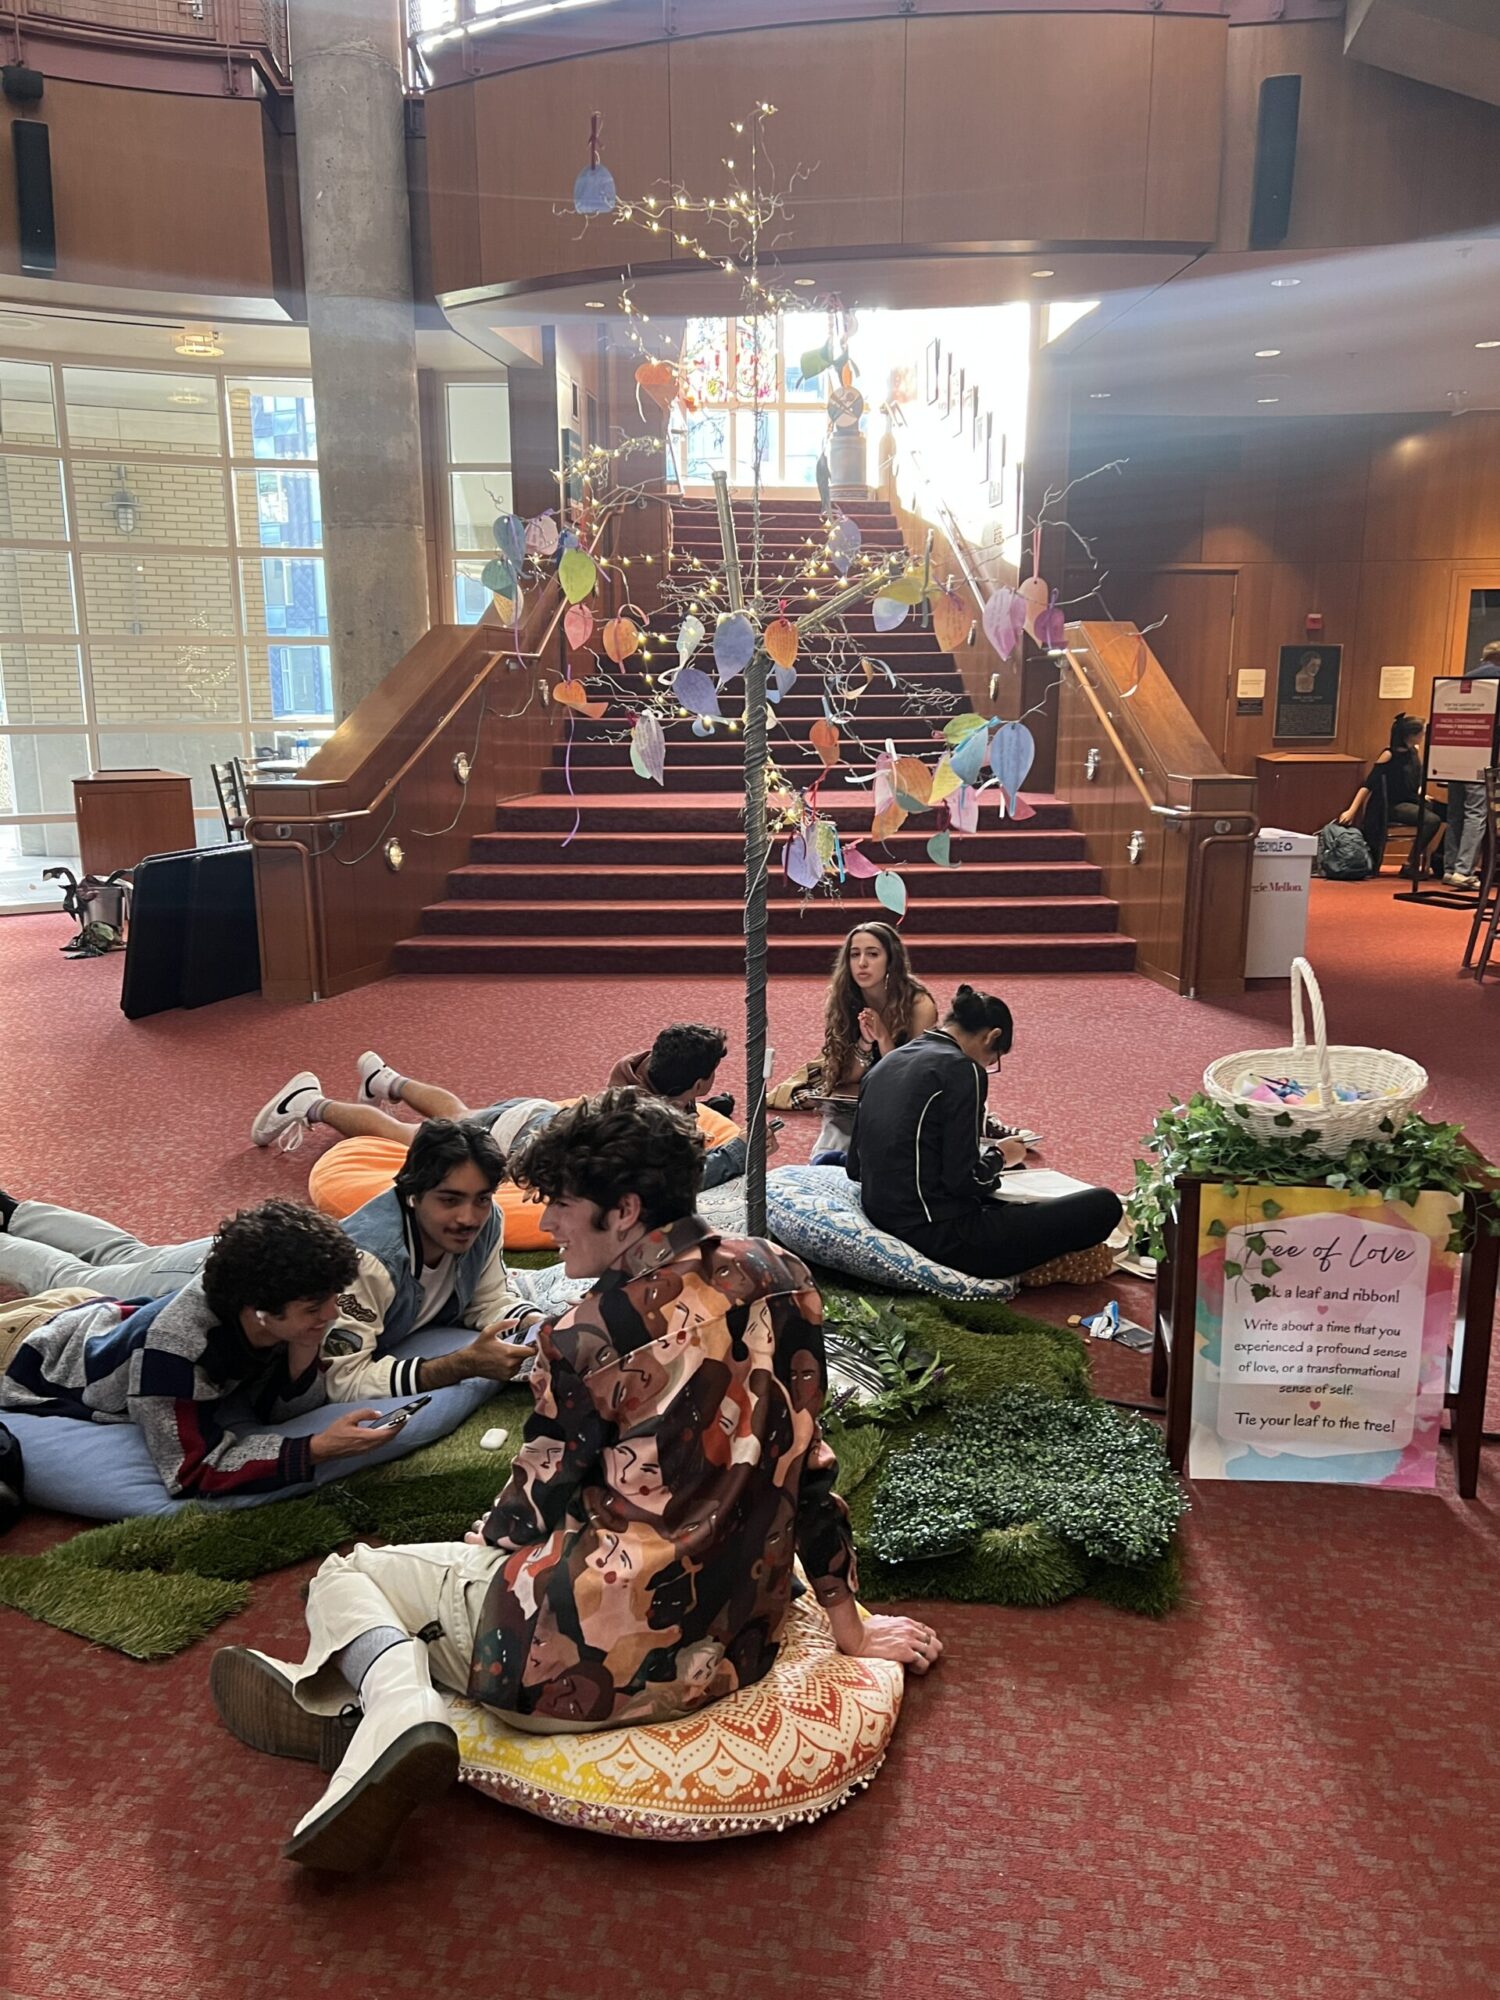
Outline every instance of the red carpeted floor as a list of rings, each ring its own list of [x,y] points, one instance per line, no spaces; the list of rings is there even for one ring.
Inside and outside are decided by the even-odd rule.
[[[0,1995],[31,2000],[511,1991],[536,1999],[904,1994],[1305,2000],[1470,1999],[1500,1988],[1500,1864],[1492,1848],[1500,1773],[1493,1685],[1500,1585],[1500,1492],[1491,1453],[1477,1502],[1425,1496],[1200,1485],[1187,1527],[1188,1603],[1158,1626],[1081,1601],[1044,1613],[933,1605],[949,1656],[929,1682],[913,1684],[888,1767],[864,1799],[811,1831],[699,1851],[665,1852],[555,1832],[462,1791],[412,1829],[380,1881],[332,1887],[297,1877],[275,1849],[319,1782],[307,1768],[255,1756],[218,1732],[205,1697],[209,1643],[158,1667],[142,1667],[0,1613],[1,1817],[5,1848]],[[731,981],[399,979],[314,1009],[270,1009],[255,999],[130,1025],[117,1012],[118,964],[62,961],[60,918],[0,922],[0,1184],[112,1212],[149,1235],[199,1230],[240,1199],[301,1188],[310,1155],[259,1155],[245,1141],[249,1116],[285,1073],[307,1062],[341,1091],[366,1045],[481,1099],[511,1087],[562,1092],[583,1088],[669,1016],[738,1020]],[[1043,1131],[1054,1164],[1120,1182],[1154,1107],[1228,1049],[1280,1038],[1284,993],[1195,1007],[1131,976],[1007,979],[1019,1026],[1002,1104]],[[1433,1072],[1433,1104],[1500,1153],[1500,981],[1481,991],[1454,978],[1464,927],[1456,913],[1399,907],[1381,883],[1316,889],[1311,943],[1337,1037],[1406,1048]],[[305,1566],[258,1583],[251,1607],[220,1636],[289,1650]],[[782,1068],[816,1044],[818,987],[805,979],[778,986],[773,1015]],[[1144,1388],[1144,1365],[1108,1349],[1098,1375],[1117,1394]],[[43,1547],[64,1524],[32,1519],[6,1539],[7,1552]],[[812,1125],[792,1120],[787,1153],[805,1152]],[[1072,1301],[1041,1293],[1031,1303],[1059,1315]]]

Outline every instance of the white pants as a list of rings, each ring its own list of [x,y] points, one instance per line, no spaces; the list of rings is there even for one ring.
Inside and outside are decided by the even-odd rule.
[[[331,1657],[362,1634],[382,1626],[396,1627],[415,1638],[428,1633],[429,1666],[435,1684],[455,1693],[466,1693],[476,1631],[492,1575],[505,1559],[503,1551],[460,1541],[374,1548],[360,1543],[348,1556],[330,1555],[311,1582],[306,1606],[310,1646],[305,1660],[293,1675],[299,1703],[312,1713],[335,1714],[349,1699],[350,1689],[330,1663]]]
[[[20,1201],[0,1239],[0,1281],[17,1284],[27,1296],[63,1288],[84,1289],[119,1300],[153,1298],[177,1291],[198,1276],[213,1241],[210,1236],[164,1247],[150,1247],[106,1220],[40,1202]]]

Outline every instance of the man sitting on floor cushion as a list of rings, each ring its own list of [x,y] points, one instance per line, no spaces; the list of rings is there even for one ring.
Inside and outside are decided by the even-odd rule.
[[[544,1314],[515,1290],[503,1257],[503,1225],[491,1198],[505,1171],[505,1159],[491,1136],[478,1125],[437,1119],[417,1128],[396,1184],[335,1226],[354,1244],[358,1258],[324,1342],[329,1401],[422,1394],[472,1377],[510,1381],[528,1358],[527,1335]],[[189,1282],[208,1254],[210,1239],[152,1249],[97,1219],[0,1195],[0,1285],[32,1295],[62,1287],[132,1299],[159,1295]],[[420,1359],[395,1352],[418,1328],[447,1321],[478,1329],[475,1340],[447,1355]]]
[[[1009,1137],[993,1149],[984,1145],[987,1074],[1012,1049],[1013,1017],[1003,1001],[961,984],[942,1024],[884,1056],[863,1079],[846,1166],[849,1177],[860,1183],[861,1204],[870,1221],[941,1265],[982,1278],[1008,1278],[1107,1240],[1122,1217],[1121,1203],[1108,1189],[1093,1189],[1040,1202],[1006,1202],[1001,1195],[1001,1175],[1025,1160],[1025,1142]]]
[[[943,1649],[929,1626],[900,1617],[861,1618],[848,1511],[834,1489],[838,1466],[818,1424],[826,1383],[820,1299],[804,1266],[766,1241],[720,1238],[693,1210],[702,1170],[702,1139],[678,1110],[634,1091],[610,1091],[561,1111],[513,1163],[517,1179],[540,1193],[568,1275],[595,1281],[586,1296],[541,1331],[534,1411],[505,1489],[463,1542],[356,1550],[325,1562],[308,1591],[308,1654],[299,1666],[236,1647],[216,1655],[210,1685],[221,1719],[251,1747],[316,1761],[339,1746],[337,1718],[355,1690],[364,1712],[326,1791],[297,1826],[284,1854],[308,1866],[351,1873],[379,1862],[406,1813],[457,1777],[458,1742],[433,1682],[499,1709],[517,1728],[547,1733],[672,1720],[762,1678],[775,1663],[799,1556],[841,1651],[929,1668]]]
[[[297,1072],[267,1103],[252,1122],[252,1141],[260,1147],[276,1143],[294,1151],[305,1131],[320,1123],[344,1137],[374,1137],[409,1145],[417,1128],[381,1107],[403,1104],[422,1118],[473,1119],[490,1128],[503,1152],[510,1153],[541,1129],[561,1108],[554,1099],[513,1096],[474,1111],[447,1088],[401,1075],[372,1050],[359,1057],[357,1101],[335,1100],[324,1095],[319,1077],[309,1069]],[[723,1030],[696,1024],[674,1024],[659,1033],[650,1049],[621,1059],[609,1074],[608,1087],[636,1087],[695,1115],[699,1101],[707,1099],[728,1044]],[[744,1175],[747,1141],[738,1136],[711,1150],[706,1157],[703,1186],[710,1189]]]
[[[224,1221],[213,1239],[200,1276],[167,1297],[131,1304],[104,1298],[61,1293],[0,1309],[0,1410],[138,1426],[169,1495],[207,1498],[269,1491],[305,1483],[323,1460],[360,1455],[389,1440],[392,1433],[373,1409],[352,1409],[313,1437],[286,1438],[274,1431],[234,1431],[223,1420],[222,1405],[232,1395],[245,1400],[262,1424],[279,1423],[328,1399],[322,1343],[357,1268],[356,1250],[341,1230],[313,1210],[274,1199]]]

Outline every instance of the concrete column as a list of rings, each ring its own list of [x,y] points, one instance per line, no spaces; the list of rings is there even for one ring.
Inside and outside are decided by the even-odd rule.
[[[301,229],[317,427],[335,711],[341,721],[428,629],[429,611],[404,124],[401,11],[396,0],[293,0],[291,17]]]

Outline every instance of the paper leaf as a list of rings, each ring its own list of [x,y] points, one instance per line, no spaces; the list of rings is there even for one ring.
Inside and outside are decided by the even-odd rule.
[[[1002,660],[1008,660],[1018,644],[1026,623],[1026,609],[1024,601],[1016,591],[1001,586],[987,601],[982,618],[982,625],[986,636]]]
[[[495,558],[486,563],[481,572],[481,585],[499,597],[513,597],[517,586],[516,568],[504,558]]]
[[[921,811],[930,803],[933,773],[918,757],[903,755],[895,760],[892,775],[893,784],[898,798],[908,811]]]
[[[552,689],[552,701],[573,710],[587,719],[598,720],[606,714],[608,705],[607,701],[590,701],[583,682],[573,679],[566,679],[555,684]]]
[[[631,747],[631,764],[637,776],[664,785],[665,735],[660,718],[653,709],[645,709],[638,715],[632,732]]]
[[[1066,643],[1066,617],[1058,602],[1058,595],[1054,590],[1047,608],[1036,616],[1034,636],[1038,645],[1051,650],[1061,649]]]
[[[571,605],[564,616],[563,623],[565,636],[570,647],[576,650],[583,648],[591,637],[594,625],[593,614],[588,606],[580,603]]]
[[[838,851],[838,841],[837,828],[832,820],[818,819],[812,829],[812,850],[826,875],[834,866]]]
[[[920,602],[926,593],[926,586],[921,570],[912,569],[886,584],[883,595],[908,606],[912,606]]]
[[[592,592],[597,580],[597,570],[593,558],[584,551],[574,547],[564,553],[559,564],[558,577],[564,594],[570,604],[578,604]]]
[[[494,540],[500,555],[518,570],[525,559],[525,525],[518,516],[508,513],[497,516],[492,525]]]
[[[618,204],[614,179],[608,168],[600,162],[584,167],[575,179],[573,202],[575,212],[586,216],[613,212]]]
[[[951,860],[951,833],[945,830],[932,836],[925,845],[929,858],[936,864],[945,868],[954,865]]]
[[[550,512],[545,512],[528,520],[525,525],[524,546],[527,553],[543,558],[551,556],[557,550],[560,534],[558,524]]]
[[[832,493],[831,474],[826,453],[821,453],[816,463],[815,474],[821,506],[826,515],[832,508]]]
[[[772,670],[772,683],[768,689],[768,699],[773,703],[779,703],[791,691],[798,678],[796,669],[792,667],[774,666]]]
[[[691,733],[697,738],[711,738],[714,734],[713,722],[698,716],[691,725]]]
[[[1008,810],[1014,815],[1016,800],[1035,757],[1035,743],[1029,728],[1017,721],[1008,721],[998,729],[990,743],[989,756],[990,767],[1005,796]]]
[[[514,626],[518,624],[523,600],[518,589],[513,596],[505,596],[497,593],[492,600],[497,618],[502,624]]]
[[[969,714],[951,718],[945,723],[942,732],[945,740],[951,745],[956,745],[975,730],[986,727],[985,719],[977,715]]]
[[[787,843],[784,864],[784,869],[788,879],[803,889],[815,889],[823,878],[825,870],[817,856],[809,851],[803,834],[799,832],[791,836]]]
[[[753,655],[756,641],[755,625],[744,612],[731,612],[718,620],[713,639],[713,653],[721,688],[745,668]]]
[[[847,516],[839,515],[835,520],[828,536],[827,553],[836,571],[842,576],[846,576],[862,545],[862,534],[857,523]]]
[[[853,879],[872,880],[878,877],[882,872],[881,868],[869,859],[854,842],[844,842],[842,850],[845,873]]]
[[[946,800],[951,830],[957,833],[973,833],[978,831],[979,799],[977,791],[966,784]]]
[[[775,665],[789,668],[797,658],[799,647],[798,627],[790,620],[781,615],[766,627],[765,638],[766,652]]]
[[[940,589],[932,594],[932,628],[939,647],[946,652],[954,652],[965,643],[972,619],[968,604],[955,592]]]
[[[826,769],[833,769],[840,762],[840,733],[836,726],[825,718],[820,718],[812,724],[809,734],[811,744]]]
[[[804,351],[800,359],[799,366],[802,388],[811,387],[832,364],[832,357],[827,343],[821,346]]]
[[[685,665],[704,640],[706,629],[701,619],[692,613],[682,618],[677,637],[677,652],[679,663]]]
[[[877,808],[872,822],[871,837],[877,841],[883,841],[892,837],[905,823],[908,816],[905,809],[894,798],[889,805]]]
[[[953,770],[964,785],[972,785],[978,782],[983,771],[988,749],[988,729],[982,726],[966,735],[949,753],[949,761]]]
[[[1016,593],[1025,607],[1025,630],[1036,639],[1036,620],[1047,608],[1051,594],[1045,581],[1033,575],[1020,584]]]
[[[605,652],[614,664],[622,664],[636,653],[641,643],[641,632],[631,619],[622,615],[607,621],[603,627],[602,640]]]
[[[939,805],[960,788],[962,782],[952,765],[951,757],[945,755],[939,762],[933,774],[928,803],[932,806]]]
[[[702,718],[718,719],[721,714],[714,685],[702,670],[687,666],[677,673],[671,690],[672,696],[680,706]]]
[[[907,892],[905,883],[901,876],[890,870],[881,870],[875,878],[875,893],[878,900],[899,919],[905,913],[907,906]]]
[[[910,604],[884,594],[874,599],[872,609],[873,620],[876,630],[882,633],[889,633],[904,623],[909,613]]]

